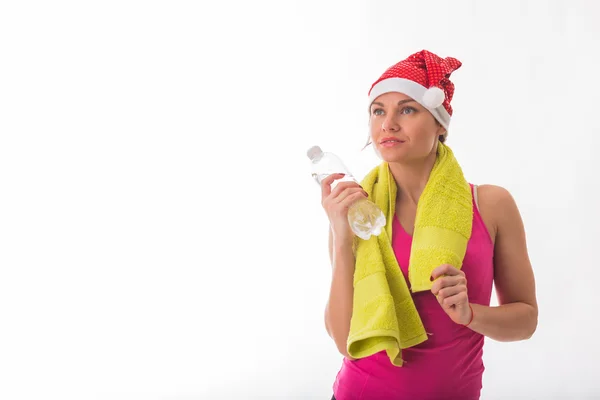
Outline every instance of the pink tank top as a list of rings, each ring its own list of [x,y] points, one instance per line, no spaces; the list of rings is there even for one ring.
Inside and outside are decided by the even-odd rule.
[[[402,351],[402,356],[405,362],[403,367],[393,366],[384,351],[366,358],[352,361],[344,358],[333,387],[336,400],[350,400],[459,399],[464,400],[479,399],[484,369],[482,357],[483,353],[484,336],[453,322],[442,309],[434,295],[429,291],[413,293],[413,298],[426,330],[430,334],[428,340],[416,346]],[[474,199],[474,213],[472,235],[468,243],[462,269],[467,274],[469,302],[489,306],[493,280],[493,243],[480,215]],[[396,217],[394,218],[392,246],[409,288],[408,269],[412,237],[406,233]]]

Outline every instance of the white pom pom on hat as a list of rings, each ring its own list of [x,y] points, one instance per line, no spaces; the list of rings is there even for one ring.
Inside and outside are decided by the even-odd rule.
[[[426,107],[431,109],[435,109],[441,106],[445,99],[445,94],[443,90],[439,87],[433,86],[426,90],[422,98],[422,104]]]

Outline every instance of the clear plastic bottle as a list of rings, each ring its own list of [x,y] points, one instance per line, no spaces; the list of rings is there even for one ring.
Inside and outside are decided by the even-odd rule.
[[[373,235],[378,236],[386,224],[386,220],[385,216],[379,207],[368,199],[362,199],[357,201],[349,208],[348,217],[349,223],[352,230],[357,236],[364,240],[368,240]],[[311,162],[312,175],[320,185],[324,178],[334,173],[342,173],[346,175],[342,178],[335,181],[332,187],[342,181],[357,181],[343,163],[339,157],[332,153],[327,152],[323,152],[319,146],[313,146],[307,151],[307,155]]]

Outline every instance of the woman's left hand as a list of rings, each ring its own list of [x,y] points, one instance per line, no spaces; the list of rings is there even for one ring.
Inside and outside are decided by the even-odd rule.
[[[464,272],[448,264],[444,264],[433,270],[432,275],[433,284],[431,290],[444,310],[453,321],[458,324],[466,325],[471,321],[472,315],[472,310],[469,304],[467,289],[467,281]]]

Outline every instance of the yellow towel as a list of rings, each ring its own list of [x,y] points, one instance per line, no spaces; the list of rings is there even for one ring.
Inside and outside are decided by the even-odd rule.
[[[371,199],[382,209],[387,219],[386,228],[378,237],[373,236],[368,240],[356,239],[356,264],[354,278],[353,312],[347,346],[348,354],[354,358],[363,358],[385,350],[393,365],[402,366],[401,350],[421,343],[427,339],[427,335],[391,246],[392,224],[395,213],[397,186],[389,170],[389,165],[385,161],[366,176],[361,183]],[[473,212],[471,190],[450,148],[441,142],[438,146],[437,157],[427,184],[418,202],[409,267],[409,278],[413,292],[430,290],[432,284],[430,280],[431,272],[441,264],[450,264],[461,269],[468,241],[471,235]]]

